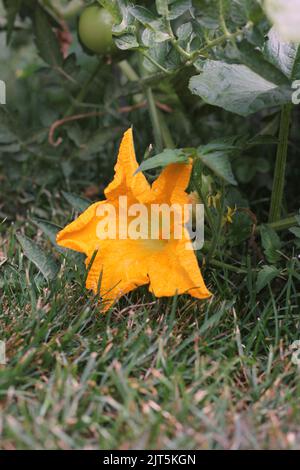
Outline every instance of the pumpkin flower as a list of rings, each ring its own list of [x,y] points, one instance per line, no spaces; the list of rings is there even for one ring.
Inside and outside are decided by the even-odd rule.
[[[104,191],[106,200],[94,203],[74,221],[57,234],[58,245],[84,253],[86,257],[86,266],[90,267],[87,278],[86,287],[93,290],[95,294],[99,293],[103,300],[105,310],[122,296],[140,286],[149,284],[149,289],[156,297],[169,296],[186,293],[198,299],[205,299],[211,296],[203,280],[188,232],[182,224],[182,235],[179,239],[172,237],[165,239],[161,236],[154,239],[150,234],[142,239],[132,239],[125,230],[126,236],[120,234],[123,227],[119,212],[120,198],[126,196],[128,205],[142,204],[147,207],[155,204],[182,207],[189,202],[188,195],[185,191],[189,182],[192,168],[192,164],[171,164],[164,169],[158,178],[151,186],[141,172],[137,173],[138,165],[135,155],[132,131],[130,128],[124,135],[121,143],[113,180]],[[115,239],[107,239],[99,236],[99,222],[103,221],[102,206],[108,203],[116,210],[117,223],[120,224],[118,233]]]

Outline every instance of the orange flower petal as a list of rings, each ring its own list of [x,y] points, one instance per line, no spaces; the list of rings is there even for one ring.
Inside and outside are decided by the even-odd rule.
[[[145,196],[146,193],[150,191],[150,186],[145,177],[142,173],[134,174],[138,168],[138,165],[135,154],[132,129],[130,127],[124,134],[120,147],[117,162],[115,166],[115,174],[114,179],[107,187],[104,192],[107,199],[109,200],[113,200],[117,198],[121,195],[126,195],[141,202]]]
[[[167,166],[152,185],[151,190],[151,202],[158,201],[164,202],[184,204],[188,203],[188,196],[185,191],[188,186],[190,179],[192,168],[192,163],[187,164],[175,163]]]
[[[172,296],[176,294],[182,294],[186,293],[192,296],[200,299],[204,299],[208,298],[212,295],[207,288],[204,282],[194,251],[187,249],[191,242],[187,239],[175,240],[169,242],[164,253],[152,258],[150,264],[149,269],[150,285],[149,289],[158,297],[167,296]]]
[[[103,204],[107,201],[101,201],[93,204],[75,220],[58,233],[56,238],[57,244],[63,247],[75,250],[86,254],[93,253],[99,244],[99,240],[96,234],[96,227],[99,220],[96,216],[96,212],[99,205]]]
[[[138,202],[182,205],[189,202],[188,196],[185,191],[189,183],[192,168],[192,164],[173,164],[166,167],[151,188],[142,174],[133,175],[138,167],[135,156],[132,132],[130,128],[124,135],[120,148],[118,159],[115,169],[115,176],[113,181],[105,190],[107,200],[93,204],[76,220],[63,229],[57,236],[57,243],[62,246],[83,252],[87,255],[86,264],[89,265],[95,250],[99,250],[89,271],[86,284],[87,288],[97,293],[100,287],[100,293],[106,303],[106,309],[117,299],[139,286],[150,283],[150,289],[157,297],[185,293],[201,299],[207,298],[212,295],[205,286],[194,252],[186,247],[192,243],[184,229],[184,240],[125,240],[115,239],[101,240],[97,235],[97,225],[101,219],[97,210],[99,205],[109,203],[113,204],[118,219],[119,196],[127,196],[129,205],[134,202]]]
[[[143,241],[126,239],[127,240],[103,240],[93,263],[87,277],[86,287],[97,293],[99,286],[101,295],[108,306],[117,299],[139,286],[149,283],[149,278],[147,274],[147,265],[145,261],[147,254],[143,246]],[[89,264],[90,258],[85,262]]]

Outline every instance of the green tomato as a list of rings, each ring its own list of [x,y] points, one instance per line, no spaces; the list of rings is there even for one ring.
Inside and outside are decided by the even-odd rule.
[[[79,20],[78,30],[80,39],[83,45],[88,49],[98,54],[111,54],[116,48],[112,35],[112,27],[114,23],[114,20],[111,14],[103,8],[97,5],[93,5],[84,9]]]

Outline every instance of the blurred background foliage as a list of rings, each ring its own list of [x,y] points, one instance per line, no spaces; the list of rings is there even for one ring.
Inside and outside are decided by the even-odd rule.
[[[85,47],[77,33],[78,18],[84,7],[95,3],[86,1],[12,0],[1,4],[0,56],[1,78],[7,85],[7,105],[0,108],[0,216],[8,221],[35,216],[63,224],[65,207],[61,197],[62,190],[93,201],[103,196],[103,189],[112,177],[117,148],[123,131],[133,124],[138,160],[158,154],[164,149],[188,149],[201,159],[195,167],[201,193],[216,220],[224,218],[217,243],[224,250],[242,244],[245,255],[253,239],[253,226],[267,222],[278,138],[280,106],[291,102],[291,78],[297,78],[299,68],[297,51],[284,49],[280,57],[274,56],[274,47],[284,47],[273,30],[257,0],[209,0],[144,1],[136,2],[100,0],[96,5],[107,8],[113,19],[112,33],[116,47],[111,55],[96,55]],[[299,108],[294,106],[289,148],[286,189],[284,195],[283,219],[299,212],[298,185],[300,175],[298,119]],[[292,220],[293,231],[282,235],[291,254],[299,245],[297,219]],[[293,57],[295,77],[287,74],[287,57]],[[159,171],[148,165],[149,180]],[[206,238],[210,242],[214,231],[211,225]],[[260,251],[255,249],[254,260]],[[203,148],[209,152],[206,159]],[[220,195],[224,196],[221,208]]]

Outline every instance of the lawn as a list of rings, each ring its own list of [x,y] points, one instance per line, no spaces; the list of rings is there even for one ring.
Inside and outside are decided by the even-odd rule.
[[[6,104],[0,105],[0,341],[5,343],[6,363],[0,364],[0,449],[300,449],[300,406],[299,356],[300,324],[299,106],[292,104],[293,82],[300,79],[300,45],[280,39],[258,1],[187,1],[169,2],[169,14],[164,9],[167,1],[149,2],[100,2],[113,16],[117,52],[95,55],[79,42],[76,21],[87,1],[0,2],[0,79],[6,83]],[[188,189],[205,205],[205,245],[196,254],[206,285],[214,296],[201,301],[186,294],[157,298],[145,285],[122,297],[105,313],[98,294],[86,289],[87,271],[83,254],[57,246],[55,234],[73,220],[93,202],[104,199],[104,189],[112,179],[122,133],[133,125],[137,158],[151,183],[166,165],[192,157],[193,171]],[[116,251],[115,265],[122,261]]]

